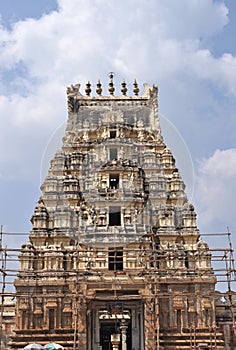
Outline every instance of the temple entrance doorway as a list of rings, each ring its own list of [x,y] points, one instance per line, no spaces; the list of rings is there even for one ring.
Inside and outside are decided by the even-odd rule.
[[[113,348],[112,343],[117,345],[119,350],[144,350],[144,330],[143,307],[143,303],[139,300],[124,300],[120,301],[106,300],[94,300],[89,304],[88,313],[88,350],[112,350]]]
[[[122,350],[122,331],[120,327],[121,323],[120,320],[110,321],[112,320],[107,320],[103,321],[100,321],[100,345],[102,350],[112,350],[112,346],[111,337],[114,334],[120,334],[120,339],[119,350]],[[127,349],[132,349],[131,325],[130,320],[129,321],[124,323],[127,328],[125,331],[126,341],[126,345]]]

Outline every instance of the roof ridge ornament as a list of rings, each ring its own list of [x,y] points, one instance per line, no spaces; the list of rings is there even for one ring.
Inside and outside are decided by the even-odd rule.
[[[109,73],[110,80],[109,85],[109,89],[110,95],[114,95],[114,92],[115,90],[113,81],[114,73],[112,72]]]
[[[110,71],[109,76],[109,82],[107,88],[109,93],[107,95],[103,95],[104,87],[99,78],[96,85],[94,90],[90,81],[88,80],[86,84],[84,89],[85,93],[84,95],[80,93],[80,84],[71,85],[67,89],[68,103],[68,107],[70,111],[75,111],[77,108],[76,101],[85,99],[88,103],[89,100],[99,99],[97,100],[110,98],[111,99],[122,99],[126,100],[129,99],[138,100],[154,98],[158,93],[158,88],[154,85],[152,86],[146,83],[143,84],[144,92],[140,93],[139,85],[136,79],[134,79],[133,87],[132,92],[133,92],[132,96],[128,94],[129,87],[124,78],[121,83],[120,94],[115,96],[115,92],[116,88],[114,82],[114,73]],[[92,95],[93,89],[95,93],[93,97]]]
[[[90,96],[92,90],[91,89],[91,84],[89,80],[86,85],[86,87],[85,92],[87,96]]]
[[[102,85],[100,79],[99,79],[97,84],[97,88],[96,91],[99,96],[101,96],[102,92]]]
[[[136,96],[138,96],[139,90],[140,92],[137,81],[136,80],[135,78],[133,86],[134,86],[134,87],[133,91]]]
[[[124,78],[123,81],[121,84],[122,87],[121,90],[123,96],[126,96],[127,90],[126,84]]]

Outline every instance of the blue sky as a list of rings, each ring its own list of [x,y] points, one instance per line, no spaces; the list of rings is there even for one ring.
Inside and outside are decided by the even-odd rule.
[[[159,108],[164,137],[169,146],[175,146],[172,150],[186,183],[192,170],[191,161],[183,165],[179,159],[189,152],[194,166],[194,179],[187,185],[194,188],[194,195],[190,196],[198,214],[198,224],[201,232],[224,232],[229,226],[235,248],[236,244],[235,200],[236,194],[236,50],[235,40],[236,22],[236,1],[190,0],[128,0],[119,2],[114,0],[39,0],[0,0],[1,25],[0,30],[0,169],[0,221],[5,231],[26,232],[30,230],[30,218],[40,194],[41,171],[48,167],[48,157],[59,145],[67,115],[66,106],[66,86],[80,82],[84,85],[89,79],[94,86],[99,78],[107,86],[109,71],[115,71],[115,81],[118,85],[125,78],[129,86],[137,79],[140,85],[145,82],[159,85]],[[3,242],[9,246],[21,244],[26,238],[8,238]],[[176,138],[178,131],[182,136]],[[186,149],[181,148],[184,141]]]
[[[38,19],[43,15],[47,14],[54,10],[58,9],[57,1],[53,0],[42,0],[38,1],[26,0],[10,0],[6,1],[2,0],[0,2],[0,11],[2,20],[2,24],[9,29],[15,22],[29,18],[34,18]]]

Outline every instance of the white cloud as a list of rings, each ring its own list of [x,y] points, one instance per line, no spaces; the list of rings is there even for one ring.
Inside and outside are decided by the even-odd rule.
[[[236,230],[236,223],[231,219],[235,217],[236,178],[236,148],[231,149],[221,150],[216,150],[212,156],[202,162],[199,169],[196,192],[196,196],[199,208],[199,217],[201,226],[207,230],[217,230],[221,229],[225,230],[228,225],[231,230]]]
[[[14,94],[10,96],[0,96],[0,127],[1,131],[0,144],[0,158],[1,178],[14,179],[25,178],[29,179],[33,177],[39,178],[40,161],[43,151],[48,140],[55,128],[55,125],[59,125],[66,120],[67,116],[66,96],[64,87],[53,81],[39,86],[35,86],[30,95],[26,96],[22,96],[18,94]]]
[[[152,73],[165,78],[175,72],[182,72],[187,69],[196,73],[194,67],[199,64],[208,66],[211,55],[207,57],[201,49],[202,41],[222,30],[228,20],[226,7],[223,3],[213,2],[213,0],[198,1],[194,0],[183,0],[177,3],[169,0],[165,2],[154,0],[148,2],[131,0],[124,2],[112,2],[104,0],[89,1],[77,0],[68,1],[59,0],[59,12],[53,12],[39,19],[30,19],[16,23],[11,33],[4,31],[4,42],[0,59],[0,63],[8,67],[13,65],[17,62],[23,62],[32,76],[36,76],[40,78],[58,80],[64,84],[75,79],[75,75],[85,76],[99,74],[103,74],[114,66],[124,73],[131,71],[133,75],[142,72],[147,80]],[[219,67],[216,68],[212,73],[206,77],[211,79]],[[230,63],[222,59],[220,64],[226,66]],[[121,62],[123,62],[123,72]]]
[[[206,161],[202,164],[201,171],[204,175],[208,175],[209,174],[213,177],[217,176],[221,179],[228,180],[226,179],[234,178],[236,175],[236,149],[230,149],[226,150],[216,150],[212,157],[211,157]]]
[[[221,32],[228,21],[228,11],[223,2],[208,0],[201,1],[193,0],[183,0],[176,2],[169,0],[134,0],[120,1],[98,0],[58,0],[59,10],[43,16],[39,19],[29,19],[15,23],[10,32],[0,27],[0,45],[1,49],[0,62],[0,71],[6,76],[1,85],[0,108],[0,128],[6,131],[0,142],[0,165],[7,161],[9,165],[16,161],[14,150],[17,143],[17,159],[26,157],[29,161],[27,165],[20,161],[15,163],[15,176],[31,167],[32,152],[39,154],[42,144],[56,127],[61,124],[66,117],[66,102],[65,87],[73,83],[84,82],[89,78],[94,85],[99,77],[104,84],[108,81],[107,73],[114,70],[118,76],[116,80],[138,78],[139,82],[146,81],[159,84],[161,90],[168,92],[162,98],[170,101],[170,112],[176,118],[183,119],[182,115],[178,115],[176,105],[181,99],[179,95],[183,95],[182,99],[186,104],[191,102],[192,110],[197,106],[209,104],[215,109],[216,98],[211,100],[206,95],[208,81],[226,93],[236,95],[236,68],[235,57],[229,54],[216,59],[208,48],[207,43],[212,37]],[[19,80],[19,66],[25,68]],[[31,141],[35,146],[29,155]],[[104,85],[104,94],[108,91]],[[11,83],[7,77],[11,75]],[[35,162],[40,160],[35,158]]]

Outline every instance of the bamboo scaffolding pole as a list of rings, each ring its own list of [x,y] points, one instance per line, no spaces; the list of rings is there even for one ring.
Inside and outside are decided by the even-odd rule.
[[[122,284],[122,279],[125,278],[131,282],[139,279],[140,283],[149,281],[150,287],[150,295],[143,295],[142,297],[147,299],[158,298],[168,298],[180,295],[190,297],[197,294],[193,292],[182,292],[179,294],[175,292],[152,292],[158,283],[169,283],[174,278],[171,283],[176,284],[180,284],[181,273],[185,270],[180,268],[168,268],[168,274],[165,268],[159,268],[159,263],[163,259],[167,259],[166,253],[160,253],[153,243],[151,251],[149,251],[148,247],[141,251],[139,247],[131,248],[133,253],[145,260],[140,268],[129,269],[125,268],[121,275],[118,271],[109,271],[107,269],[100,269],[90,264],[89,267],[76,268],[68,268],[65,272],[64,270],[56,269],[49,271],[35,268],[31,271],[21,271],[8,265],[19,261],[19,255],[24,263],[27,259],[27,254],[32,253],[32,249],[25,249],[26,258],[22,258],[22,249],[16,248],[2,248],[2,239],[3,235],[9,236],[14,235],[21,235],[21,233],[6,233],[1,230],[1,249],[0,249],[2,264],[0,285],[2,286],[0,295],[2,299],[1,313],[2,313],[4,308],[4,298],[8,296],[13,297],[42,297],[46,299],[51,297],[62,298],[65,293],[58,293],[47,295],[36,291],[37,288],[41,288],[40,281],[41,277],[48,278],[57,276],[59,277],[66,273],[68,279],[76,280],[79,283],[85,283],[89,286],[94,284],[93,275],[101,279],[101,290],[113,287],[116,300],[123,300],[122,294],[120,296],[118,286]],[[235,281],[235,272],[233,250],[229,232],[222,234],[204,234],[200,236],[228,236],[228,247],[222,248],[204,249],[203,252],[211,252],[211,261],[214,263],[221,263],[222,266],[201,269],[196,267],[190,269],[186,268],[189,273],[195,273],[194,278],[197,276],[199,283],[204,282],[209,276],[216,277],[216,282],[226,284],[227,291],[201,293],[201,297],[208,297],[212,296],[216,299],[224,296],[228,301],[230,307],[232,320],[234,323],[232,299],[236,294],[232,289],[231,283]],[[77,245],[76,250],[77,254],[81,254],[77,258],[77,264],[92,261],[98,252],[109,253],[109,248],[98,246],[88,249],[83,245]],[[13,292],[6,290],[9,286],[13,286],[15,277],[20,282],[23,275],[27,279],[36,276],[33,291],[28,291],[24,293]],[[64,248],[64,250],[52,249],[48,252],[55,254],[63,252],[65,257],[63,261],[70,264],[72,260],[66,254],[71,251]],[[190,347],[196,349],[196,324],[190,331]],[[213,328],[210,336],[212,348],[214,342],[216,347],[216,328],[213,335]],[[74,348],[75,350],[79,341],[76,327],[75,325]],[[37,247],[33,252],[43,254],[48,251],[41,247]],[[78,298],[78,290],[74,292],[67,293],[67,297]],[[128,253],[131,251],[129,247],[124,245],[124,252]],[[90,300],[94,297],[84,296],[85,300]],[[179,278],[175,276],[177,271],[181,272]],[[196,249],[188,249],[188,252],[196,252]],[[130,299],[140,297],[133,295]],[[1,331],[3,318],[1,314]],[[50,279],[46,284],[50,286]],[[37,254],[33,256],[37,260]],[[137,270],[140,272],[137,277]],[[126,294],[125,299],[129,299]],[[154,339],[157,343],[159,339]],[[235,331],[235,323],[233,327]]]

